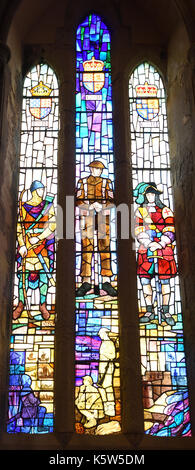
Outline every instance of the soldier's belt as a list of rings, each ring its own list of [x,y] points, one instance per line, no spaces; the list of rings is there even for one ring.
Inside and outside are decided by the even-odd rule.
[[[148,255],[147,258],[150,259],[156,258],[163,259],[165,258],[162,256],[156,255],[152,254],[154,255]]]

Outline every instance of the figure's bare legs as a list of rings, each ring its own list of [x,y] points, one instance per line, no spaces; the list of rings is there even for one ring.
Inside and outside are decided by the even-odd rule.
[[[161,284],[162,290],[163,304],[164,306],[168,306],[170,301],[170,295],[171,291],[170,288],[170,284],[162,284],[164,283]]]
[[[153,293],[151,284],[150,283],[146,285],[143,285],[143,289],[144,297],[146,305],[146,307],[152,305],[152,297]]]
[[[167,282],[163,282],[163,280],[161,281],[162,293],[162,299],[163,297],[162,306],[162,319],[164,319],[168,325],[173,326],[175,325],[175,321],[169,311],[170,300],[171,292],[170,284],[170,280],[167,280]]]
[[[154,319],[154,314],[152,302],[153,292],[151,284],[151,279],[149,278],[140,278],[141,282],[146,306],[146,311],[144,315],[140,319],[140,323],[146,323]]]
[[[162,306],[161,304],[162,312],[162,318],[168,325],[173,326],[175,325],[175,321],[169,311],[170,299],[171,293],[170,282],[169,278],[164,280],[163,279],[159,281],[161,285],[162,295]],[[146,312],[142,318],[141,316],[140,323],[146,323],[149,321],[154,319],[154,315],[152,303],[153,294],[153,290],[151,284],[151,280],[147,278],[142,278],[141,281],[144,296],[146,307]]]

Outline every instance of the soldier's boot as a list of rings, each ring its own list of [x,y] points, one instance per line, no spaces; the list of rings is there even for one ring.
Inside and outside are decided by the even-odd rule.
[[[76,297],[82,297],[86,295],[88,291],[92,290],[91,289],[91,284],[87,283],[89,282],[84,282],[76,291]]]
[[[140,319],[140,323],[147,323],[151,321],[152,320],[154,320],[155,316],[153,309],[153,306],[151,305],[147,305],[147,310],[145,314]]]
[[[22,301],[19,301],[19,302],[16,308],[14,309],[13,314],[13,318],[14,320],[18,319],[21,315],[24,309],[24,305]]]
[[[113,297],[117,296],[117,290],[113,288],[111,284],[110,283],[106,281],[106,283],[105,281],[102,285],[102,289],[106,292],[107,292],[107,294]]]
[[[46,302],[43,302],[45,303],[39,305],[39,308],[41,313],[44,320],[48,320],[50,318],[50,314],[46,307]]]
[[[162,306],[162,311],[161,316],[163,321],[164,320],[169,326],[173,326],[175,325],[175,321],[171,314],[169,312],[169,306],[165,305]]]

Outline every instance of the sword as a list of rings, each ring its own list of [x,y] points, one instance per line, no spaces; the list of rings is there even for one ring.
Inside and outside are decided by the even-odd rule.
[[[41,253],[35,253],[34,248],[38,247],[41,243],[37,243],[36,245],[32,245],[32,246],[28,248],[28,251],[33,250],[33,251],[39,260],[41,265],[42,266],[50,281],[51,285],[55,287],[56,284],[54,279],[53,278],[52,274],[51,274],[47,265],[44,259],[44,258]]]
[[[157,256],[154,256],[153,261],[154,259],[154,267],[155,277],[156,295],[157,305],[158,321],[160,325],[162,323],[161,310],[161,294],[160,296],[161,290],[161,286],[159,282],[158,262],[158,260]],[[156,254],[157,255],[157,251]]]
[[[55,287],[56,283],[55,285],[55,280],[53,278],[52,274],[51,274],[47,265],[42,255],[41,254],[41,253],[35,255],[38,257],[38,258],[42,266],[48,277],[51,284],[51,285]]]
[[[157,303],[157,311],[159,324],[163,323],[162,322],[161,311],[161,285],[159,282],[158,260],[157,254],[157,250],[153,252],[152,253],[148,248],[147,257],[149,259],[153,259],[154,267],[154,274],[156,293],[155,291],[155,296]],[[150,254],[151,253],[151,256]]]

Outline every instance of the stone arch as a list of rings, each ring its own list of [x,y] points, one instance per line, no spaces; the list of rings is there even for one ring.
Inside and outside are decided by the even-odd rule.
[[[182,258],[188,260],[184,265],[184,295],[187,314],[186,327],[187,335],[186,342],[189,365],[192,396],[195,380],[193,367],[194,359],[194,324],[192,308],[194,300],[193,287],[193,272],[190,268],[191,253],[190,244],[193,240],[191,230],[183,230],[183,217],[186,221],[185,227],[192,227],[193,208],[188,196],[188,187],[192,187],[194,140],[192,133],[194,120],[193,81],[194,67],[193,50],[191,50],[192,65],[189,63],[186,52],[192,40],[192,32],[186,36],[185,53],[178,58],[176,46],[182,44],[183,33],[175,38],[176,45],[167,51],[169,39],[162,34],[161,41],[155,32],[151,42],[139,41],[140,37],[133,35],[131,20],[132,16],[123,14],[125,21],[120,19],[116,21],[113,37],[113,84],[114,120],[116,130],[115,143],[117,166],[116,181],[118,201],[129,201],[129,166],[126,160],[129,151],[128,138],[128,86],[127,69],[144,58],[152,59],[169,79],[168,88],[168,110],[171,133],[171,153],[178,156],[174,161],[174,182],[177,206],[182,208],[177,217]],[[74,62],[72,58],[74,54],[74,31],[72,25],[77,23],[87,5],[79,2],[77,13],[70,9],[66,10],[67,21],[57,24],[56,36],[49,36],[51,28],[45,28],[45,34],[32,35],[22,40],[15,34],[9,44],[13,56],[8,66],[9,50],[2,44],[1,67],[5,73],[3,82],[4,98],[1,113],[5,118],[1,130],[3,134],[1,141],[1,182],[4,174],[4,183],[1,198],[1,214],[6,214],[2,223],[4,230],[1,247],[1,255],[3,272],[1,285],[2,313],[1,318],[2,328],[1,369],[3,380],[1,420],[5,424],[4,406],[7,387],[6,383],[7,371],[7,342],[10,281],[10,273],[13,267],[14,250],[13,223],[16,211],[17,156],[17,142],[19,129],[12,129],[12,117],[20,105],[18,99],[21,88],[22,65],[28,61],[28,55],[32,56],[32,62],[41,56],[40,43],[45,49],[45,58],[59,71],[62,121],[59,156],[60,168],[59,174],[60,186],[59,200],[65,211],[65,193],[74,194],[74,160],[74,114]],[[134,253],[130,253],[129,244],[119,242],[119,250],[121,262],[120,274],[121,310],[122,358],[122,393],[127,406],[123,413],[125,439],[108,441],[110,446],[117,447],[119,443],[122,448],[129,445],[136,446],[143,438],[140,386],[138,378],[140,365],[137,359],[139,354],[136,341],[138,328],[136,304],[135,267]],[[65,289],[66,301],[59,297],[59,309],[62,313],[66,309],[67,315],[59,314],[57,332],[59,340],[56,344],[58,358],[57,375],[62,378],[63,396],[59,386],[56,392],[56,427],[59,441],[54,441],[57,449],[60,440],[65,446],[72,437],[74,426],[72,418],[74,414],[72,392],[74,387],[72,373],[74,369],[74,341],[72,340],[74,307],[74,296],[70,293],[74,284],[74,266],[73,262],[74,250],[71,240],[59,244],[59,264],[60,268],[59,291]],[[2,2],[2,41],[7,42],[11,22],[21,2]],[[184,15],[188,28],[193,16],[189,1]],[[98,10],[109,20],[111,9],[113,14],[113,7],[108,4],[106,15],[102,3]],[[128,302],[132,307],[132,316],[130,320],[127,309]],[[144,446],[155,446],[149,439],[144,439]],[[67,260],[66,273],[62,262],[65,255]],[[171,14],[170,32],[175,20]],[[129,333],[135,337],[129,345]],[[165,449],[172,444],[161,442]],[[66,363],[67,377],[62,374]],[[67,409],[64,405],[65,401],[71,405]],[[186,164],[189,171],[182,171]],[[87,441],[84,445],[90,447],[91,443]],[[181,11],[181,2],[176,3]],[[26,54],[22,57],[27,42]],[[44,447],[50,446],[44,440]],[[192,402],[193,417],[195,408]],[[182,31],[185,24],[182,19]],[[11,442],[5,442],[9,448]],[[125,262],[128,267],[124,272]],[[15,441],[16,446],[22,444]],[[124,184],[120,185],[121,177]],[[175,446],[180,446],[176,441]]]

